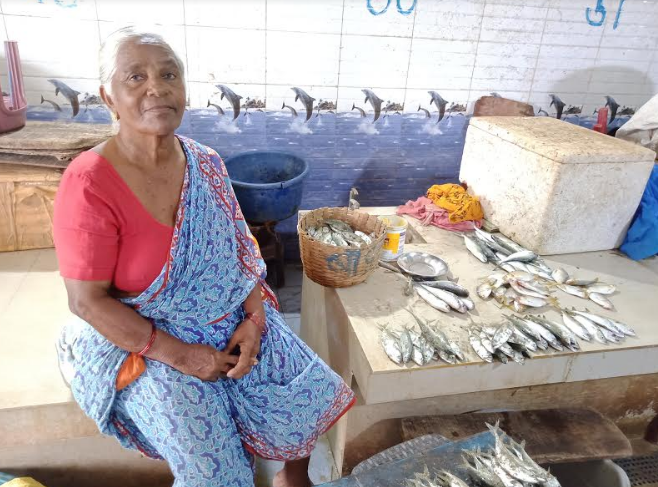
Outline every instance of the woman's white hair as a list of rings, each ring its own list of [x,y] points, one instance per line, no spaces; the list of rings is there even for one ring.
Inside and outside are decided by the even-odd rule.
[[[118,52],[125,43],[130,42],[160,46],[170,51],[176,62],[181,72],[182,79],[184,80],[184,63],[175,51],[165,40],[161,35],[149,31],[132,26],[128,26],[120,29],[114,32],[107,37],[101,46],[99,54],[100,76],[100,81],[106,92],[111,95],[111,82],[117,67],[117,60]]]

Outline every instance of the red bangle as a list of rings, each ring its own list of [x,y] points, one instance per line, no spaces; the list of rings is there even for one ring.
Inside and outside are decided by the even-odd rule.
[[[157,329],[153,323],[152,324],[152,329],[150,337],[148,342],[144,348],[139,352],[138,353],[139,356],[143,356],[149,351],[153,344],[156,338],[157,333]]]
[[[255,314],[256,313],[247,313],[245,316],[245,320],[249,320],[253,322],[260,329],[262,334],[266,334],[267,331],[266,326],[266,322],[265,318]]]

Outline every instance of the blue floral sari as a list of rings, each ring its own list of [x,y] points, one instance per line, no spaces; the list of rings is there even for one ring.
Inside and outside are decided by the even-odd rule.
[[[223,349],[244,317],[241,305],[257,283],[262,284],[268,331],[262,340],[258,364],[242,379],[207,382],[183,374],[165,364],[147,359],[145,372],[123,390],[117,391],[115,385],[117,374],[128,354],[112,344],[85,322],[79,327],[73,340],[69,330],[70,356],[75,374],[71,386],[76,399],[86,414],[96,421],[102,433],[116,437],[124,447],[137,449],[149,457],[167,459],[176,479],[175,486],[253,486],[253,455],[284,461],[304,458],[310,454],[319,435],[327,431],[354,402],[354,395],[350,388],[288,328],[277,309],[276,301],[264,283],[265,265],[241,213],[223,163],[216,152],[191,140],[180,137],[188,162],[168,261],[155,281],[140,296],[123,301],[163,330],[187,343],[201,343]]]

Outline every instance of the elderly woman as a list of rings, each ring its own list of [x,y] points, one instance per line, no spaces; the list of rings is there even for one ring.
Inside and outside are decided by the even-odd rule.
[[[253,486],[253,455],[286,462],[274,481],[277,486],[307,486],[309,456],[319,435],[327,431],[354,402],[352,390],[288,329],[264,280],[265,265],[241,213],[224,166],[216,151],[174,134],[185,111],[186,95],[182,62],[162,37],[126,28],[110,36],[101,49],[101,96],[120,124],[118,134],[72,161],[65,174],[56,199],[54,226],[56,249],[72,312],[82,320],[64,329],[62,340],[66,358],[74,373],[71,385],[76,400],[105,434],[115,436],[124,446],[167,461],[175,477],[175,487]]]

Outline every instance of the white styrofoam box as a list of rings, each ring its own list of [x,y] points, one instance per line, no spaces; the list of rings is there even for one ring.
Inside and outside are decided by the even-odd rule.
[[[266,28],[266,0],[195,0],[184,2],[185,12],[185,21],[187,25],[196,25],[220,27],[235,28],[262,29]]]
[[[470,192],[480,197],[485,216],[505,234],[522,245],[540,254],[560,254],[613,249],[620,245],[640,200],[657,155],[651,150],[580,127],[546,117],[476,117],[471,120],[467,133],[459,178],[468,184]]]
[[[225,84],[237,83],[250,84],[261,84],[265,82],[265,30],[231,29],[212,27],[198,27],[186,26],[188,61],[188,76],[191,81],[206,81],[210,79],[210,74],[218,82]]]
[[[267,35],[267,83],[299,85],[337,85],[340,48],[340,35],[328,34],[285,32],[271,31]]]

